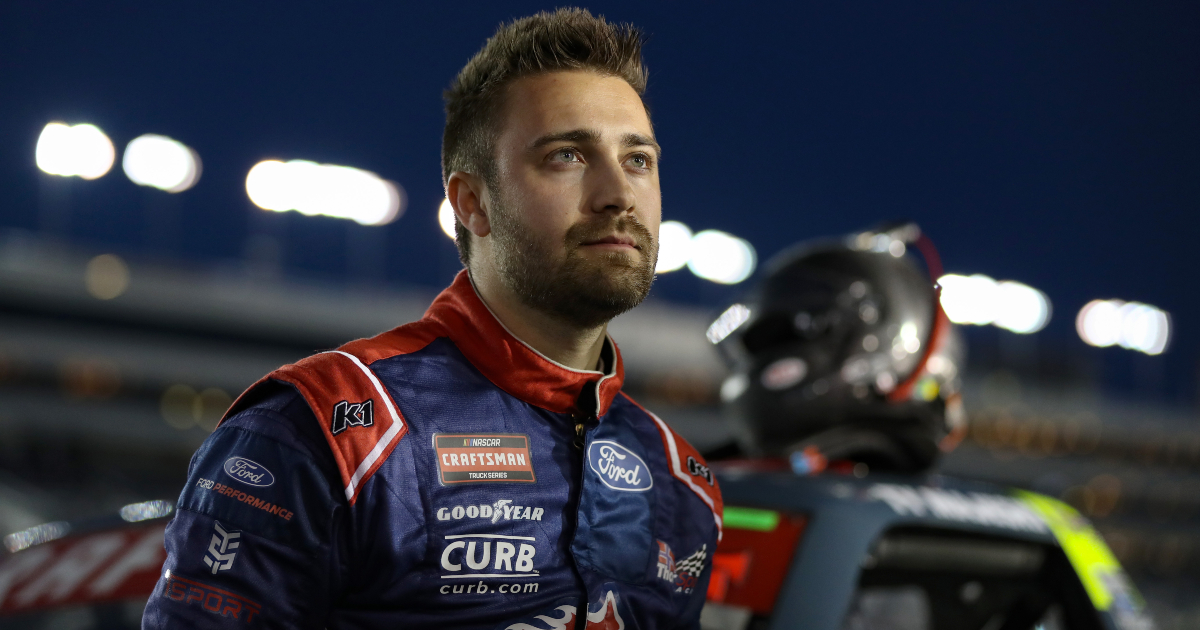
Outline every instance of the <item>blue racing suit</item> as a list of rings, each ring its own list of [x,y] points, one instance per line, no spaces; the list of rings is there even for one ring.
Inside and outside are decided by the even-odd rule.
[[[621,392],[624,370],[618,347],[607,337],[602,354],[603,371],[577,371],[552,362],[510,334],[478,296],[464,271],[418,321],[281,368],[247,390],[193,457],[176,515],[166,530],[167,561],[144,615],[143,627],[400,628],[452,627],[521,630],[560,628],[697,628],[712,558],[721,530],[722,503],[717,482],[698,453],[663,422]]]

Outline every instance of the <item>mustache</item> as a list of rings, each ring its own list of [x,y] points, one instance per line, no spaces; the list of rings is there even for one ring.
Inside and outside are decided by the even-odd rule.
[[[631,237],[640,251],[647,252],[651,251],[655,239],[649,230],[634,217],[630,216],[623,216],[608,220],[601,220],[578,223],[569,228],[565,236],[566,243],[571,250],[586,243],[593,242],[612,235],[625,235]]]

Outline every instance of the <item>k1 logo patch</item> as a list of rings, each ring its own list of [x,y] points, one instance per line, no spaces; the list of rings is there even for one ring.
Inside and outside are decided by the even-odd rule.
[[[442,484],[498,482],[536,483],[530,456],[528,436],[521,434],[434,434],[433,443]]]
[[[688,472],[693,476],[703,477],[710,486],[714,486],[713,475],[709,467],[701,463],[694,457],[689,455],[686,460]]]
[[[331,424],[331,434],[337,435],[351,426],[368,427],[373,426],[373,401],[369,399],[360,403],[350,403],[346,401],[341,401],[334,406]]]
[[[653,479],[644,461],[634,452],[618,443],[610,440],[596,440],[589,445],[587,455],[589,466],[597,474],[604,485],[614,490],[636,492],[645,492],[653,486]]]

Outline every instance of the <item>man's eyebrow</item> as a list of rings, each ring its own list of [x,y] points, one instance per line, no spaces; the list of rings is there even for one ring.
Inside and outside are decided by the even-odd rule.
[[[652,137],[636,133],[631,133],[623,135],[623,146],[629,148],[639,146],[648,146],[653,148],[656,155],[661,155],[661,148],[657,142]]]
[[[564,141],[573,142],[587,142],[594,143],[599,141],[601,134],[597,131],[589,129],[577,129],[569,131],[544,135],[536,140],[531,146],[531,148],[539,148],[551,143]]]
[[[596,143],[600,141],[601,135],[598,131],[591,129],[576,129],[563,132],[544,135],[532,143],[531,148],[536,149],[557,142]],[[627,133],[622,138],[622,146],[627,148],[639,146],[647,146],[652,147],[657,155],[661,155],[661,147],[652,137],[637,133]]]

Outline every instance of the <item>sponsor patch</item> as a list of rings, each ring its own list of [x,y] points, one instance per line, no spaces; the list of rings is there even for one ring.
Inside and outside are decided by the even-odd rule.
[[[520,582],[496,584],[488,584],[480,580],[475,584],[443,584],[437,591],[443,595],[468,595],[473,594],[477,595],[496,594],[516,595],[525,594],[536,594],[539,589],[539,582]]]
[[[247,485],[258,487],[266,487],[274,484],[274,475],[263,466],[249,459],[239,456],[235,456],[226,460],[223,466],[225,473],[232,478]]]
[[[341,401],[334,406],[331,423],[331,434],[337,435],[352,426],[365,427],[373,426],[373,401],[369,399],[360,403],[351,403],[347,401]]]
[[[653,479],[644,461],[634,452],[614,441],[606,440],[595,440],[588,446],[588,461],[591,468],[599,477],[604,485],[614,490],[640,492],[649,490],[653,484]]]
[[[540,577],[540,571],[535,568],[536,547],[534,537],[490,534],[445,535],[445,543],[440,558],[443,579],[531,577]]]
[[[714,485],[713,475],[709,467],[701,463],[694,457],[689,455],[686,460],[688,472],[693,476],[697,476],[705,479],[710,486]]]
[[[439,508],[436,513],[436,518],[441,521],[482,518],[496,523],[502,520],[528,520],[541,521],[544,513],[544,508],[514,505],[512,499],[500,499],[490,505],[485,504],[464,506],[458,505],[449,508],[445,507]]]
[[[290,521],[294,513],[278,505],[263,500],[250,494],[211,480],[200,478],[197,482],[197,487],[241,501],[251,506],[288,521]]]
[[[668,581],[673,581],[675,577],[675,562],[673,553],[668,544],[660,540],[656,541],[659,548],[657,572],[658,578]]]
[[[225,529],[219,522],[215,522],[215,531],[206,554],[203,559],[205,564],[211,568],[211,572],[214,576],[217,572],[231,569],[236,558],[236,550],[240,545],[241,532]]]
[[[188,605],[192,605],[202,608],[209,613],[221,617],[228,617],[238,621],[251,622],[261,611],[261,604],[226,590],[208,585],[201,582],[180,577],[167,571],[164,577],[163,597]]]
[[[536,482],[529,451],[528,436],[521,434],[483,434],[461,435],[434,434],[433,439],[442,484],[489,482],[515,482],[532,483]]]
[[[658,539],[657,543],[659,548],[657,574],[659,578],[672,584],[676,587],[674,592],[688,594],[692,592],[700,577],[707,559],[707,544],[703,545],[689,556],[680,561],[676,561],[673,553],[668,544]]]

